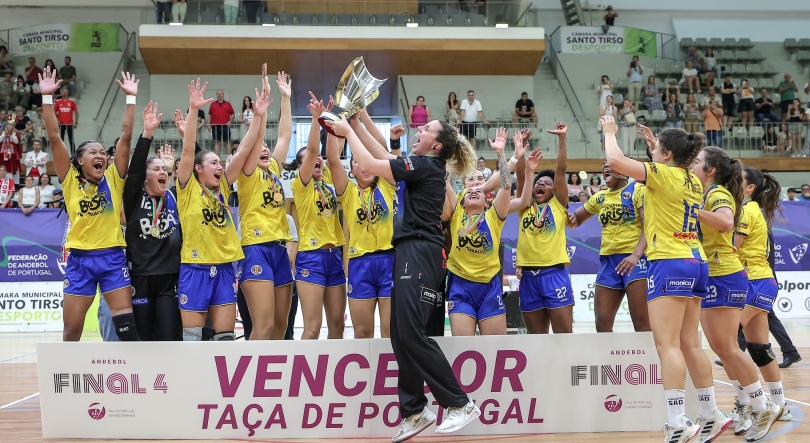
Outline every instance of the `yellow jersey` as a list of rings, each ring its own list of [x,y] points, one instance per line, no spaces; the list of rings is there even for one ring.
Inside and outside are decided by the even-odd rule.
[[[721,232],[705,224],[699,224],[702,245],[708,260],[709,276],[713,277],[729,275],[744,270],[737,252],[733,244],[734,231]],[[736,206],[733,196],[723,185],[713,185],[707,191],[704,198],[702,209],[713,212],[721,208],[728,208],[735,214]]]
[[[67,235],[66,249],[89,250],[97,250],[116,247],[124,248],[126,245],[120,225],[120,216],[125,179],[120,177],[116,166],[113,161],[107,168],[101,181],[96,186],[80,177],[80,173],[72,164],[62,184],[66,211],[72,226]]]
[[[377,251],[390,250],[394,248],[391,243],[394,229],[394,204],[396,188],[384,179],[378,179],[375,187],[360,188],[356,183],[349,181],[343,194],[338,198],[343,207],[344,218],[349,234],[349,259]]]
[[[620,189],[599,191],[586,201],[583,206],[584,210],[593,215],[597,214],[602,227],[600,255],[631,254],[638,244],[642,231],[642,212],[645,186],[638,182],[631,182]]]
[[[644,202],[645,230],[648,243],[647,252],[647,260],[680,259],[692,258],[706,260],[705,256],[698,237],[698,225],[697,214],[702,201],[703,189],[700,180],[690,171],[684,168],[649,162],[644,164],[646,171],[646,190]]]
[[[338,211],[338,203],[334,189],[331,173],[328,167],[324,164],[321,181],[316,181],[313,177],[305,185],[299,175],[294,178],[291,184],[299,221],[299,251],[308,251],[318,249],[327,244],[331,244],[337,247],[345,244],[344,234],[340,223]]]
[[[747,272],[749,280],[756,280],[775,277],[769,265],[768,260],[770,252],[768,238],[768,227],[765,219],[757,202],[749,200],[743,204],[743,212],[739,224],[736,229],[736,233],[746,236],[746,239],[738,249],[739,253],[740,259]]]
[[[241,245],[246,246],[281,240],[287,241],[291,240],[289,228],[286,218],[285,199],[284,189],[279,178],[280,170],[277,161],[271,156],[267,172],[258,167],[249,176],[240,171],[237,181],[240,200],[239,204],[240,224],[242,236]]]
[[[499,247],[502,231],[505,221],[500,219],[493,205],[483,213],[471,217],[467,215],[463,208],[454,212],[450,222],[450,231],[452,239],[451,251],[448,257],[447,266],[449,271],[467,280],[482,283],[489,283],[500,270]]]
[[[223,172],[218,188],[212,191],[201,185],[192,173],[184,188],[178,185],[178,211],[180,220],[183,243],[181,250],[181,263],[194,264],[221,264],[236,261],[244,258],[234,220],[227,203],[230,193],[226,176]]]
[[[519,227],[517,246],[517,267],[547,267],[562,264],[567,266],[570,262],[568,254],[565,228],[567,224],[567,210],[554,195],[547,203],[539,204],[533,201],[531,206],[519,212]]]

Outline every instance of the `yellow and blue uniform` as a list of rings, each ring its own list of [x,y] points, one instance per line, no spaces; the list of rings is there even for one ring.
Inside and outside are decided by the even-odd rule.
[[[620,275],[615,268],[627,257],[633,253],[642,234],[642,216],[645,188],[643,184],[636,182],[632,182],[619,189],[599,191],[584,203],[583,209],[590,214],[597,215],[602,227],[600,254],[600,269],[597,275],[596,284],[606,288],[623,290],[634,281],[646,279],[647,270],[646,256],[642,255],[635,266],[628,275]]]
[[[749,283],[746,305],[768,312],[772,307],[778,294],[778,286],[768,262],[768,257],[770,253],[768,241],[768,225],[757,202],[748,200],[743,205],[743,212],[739,224],[736,229],[737,234],[747,237],[738,250],[741,261],[748,275]]]
[[[346,243],[338,214],[338,202],[329,168],[324,165],[321,180],[311,178],[305,185],[299,175],[293,180],[291,186],[294,196],[294,200],[299,216],[299,248],[296,257],[295,276],[296,280],[315,285],[326,287],[340,286],[346,283],[342,259],[341,247]]]
[[[520,298],[520,308],[522,312],[529,312],[541,309],[551,309],[574,305],[573,291],[566,266],[570,264],[565,233],[567,222],[567,209],[553,195],[548,202],[541,204],[534,203],[519,212],[519,222],[517,264],[522,270]]]
[[[681,167],[649,162],[644,164],[646,172],[646,190],[644,202],[645,230],[648,244],[647,248],[648,268],[648,302],[662,296],[690,297],[697,296],[703,298],[708,284],[708,265],[698,237],[698,211],[702,204],[703,190],[701,182],[691,171]]]
[[[178,301],[181,310],[200,312],[207,312],[209,307],[236,303],[236,273],[234,267],[236,262],[244,258],[234,220],[227,203],[230,193],[227,178],[223,175],[217,188],[213,190],[206,189],[192,173],[185,187],[178,187],[178,211],[182,228],[183,245],[181,251],[181,263],[178,287]]]
[[[349,181],[343,194],[338,197],[343,206],[344,216],[349,234],[349,254],[347,294],[349,298],[364,300],[390,297],[393,284],[394,250],[391,242],[394,228],[394,212],[396,196],[396,187],[383,179],[377,179],[376,185],[360,188],[356,183]]]
[[[708,267],[709,273],[707,294],[702,301],[702,308],[732,307],[741,309],[745,303],[748,291],[748,279],[733,243],[734,231],[722,232],[707,225],[700,224],[701,241],[705,253],[708,259]],[[702,206],[705,211],[714,212],[722,208],[728,208],[735,214],[737,209],[733,196],[724,186],[714,184],[706,190]]]
[[[286,244],[291,238],[286,216],[284,189],[279,178],[280,170],[278,162],[271,156],[267,171],[257,167],[250,176],[241,171],[237,180],[240,198],[239,212],[242,237],[241,244],[245,258],[238,264],[239,284],[248,281],[270,281],[277,287],[285,286],[292,283],[293,277]]]
[[[505,306],[502,300],[502,285],[497,275],[500,269],[499,250],[501,235],[505,219],[500,219],[493,205],[483,213],[469,216],[463,208],[454,211],[450,224],[452,243],[447,265],[449,271],[448,282],[448,313],[453,314],[463,314],[474,318],[478,321],[505,314]]]
[[[112,162],[106,170],[103,177],[97,184],[93,184],[83,178],[78,170],[71,164],[62,184],[66,209],[71,225],[67,235],[66,249],[70,250],[65,271],[64,293],[69,295],[86,296],[95,296],[99,287],[102,295],[131,285],[131,281],[124,251],[125,243],[123,234],[120,228],[120,215],[125,179],[120,177],[116,165]]]

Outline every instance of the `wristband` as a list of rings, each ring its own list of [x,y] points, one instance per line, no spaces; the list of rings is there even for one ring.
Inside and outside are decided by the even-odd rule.
[[[53,96],[51,95],[43,95],[42,98],[42,104],[46,104],[53,105]]]
[[[126,104],[129,105],[131,104],[134,105],[136,104],[136,96],[132,95],[127,95],[126,98]]]
[[[518,163],[518,159],[513,155],[509,160],[509,162],[515,163],[516,164]]]
[[[397,149],[401,149],[401,143],[399,139],[392,139],[390,140],[391,148],[392,150]]]

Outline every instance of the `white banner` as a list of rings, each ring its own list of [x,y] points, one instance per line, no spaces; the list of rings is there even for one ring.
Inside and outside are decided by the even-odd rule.
[[[299,172],[298,170],[292,171],[288,171],[281,169],[281,175],[279,178],[283,186],[284,191],[286,198],[293,198],[293,192],[290,186],[293,179],[298,177]],[[350,180],[356,183],[355,176],[352,174],[351,169],[350,161],[347,159],[343,159],[341,162]]]
[[[42,281],[40,282],[9,282],[1,284],[0,293],[0,332],[23,332],[62,331],[63,327],[62,314],[63,297],[62,293],[63,285],[61,281]]]
[[[595,315],[594,306],[596,274],[571,274],[570,277],[575,300],[573,315],[574,322],[585,322],[595,324]],[[625,321],[629,322],[631,319],[628,306],[627,298],[625,295],[615,319],[616,322]]]
[[[777,317],[782,318],[810,318],[810,272],[806,271],[780,271],[775,274],[778,280],[779,292],[773,310]]]
[[[627,54],[657,58],[657,33],[653,31],[647,31],[634,28],[610,26],[606,33],[601,26],[565,26],[559,28],[560,36],[560,52],[572,54],[587,54],[602,53]]]
[[[37,343],[43,437],[48,438],[199,439],[290,438],[389,438],[400,422],[396,384],[398,370],[388,339],[359,340],[279,341],[270,346],[262,342]],[[481,419],[465,427],[460,435],[632,431],[657,431],[667,418],[659,365],[652,333],[623,333],[458,337],[437,337],[465,391],[472,394],[482,411]],[[697,406],[692,393],[687,394],[690,406]],[[432,395],[428,394],[429,404],[437,411]]]
[[[62,51],[66,50],[70,36],[71,25],[64,23],[51,23],[53,24],[40,25],[14,29],[11,31],[12,35],[10,39],[10,53],[17,55],[21,55],[53,51]]]

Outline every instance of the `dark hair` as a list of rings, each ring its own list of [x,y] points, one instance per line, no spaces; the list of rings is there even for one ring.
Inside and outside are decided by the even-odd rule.
[[[95,143],[100,145],[102,144],[94,140],[89,140],[80,144],[77,148],[70,160],[73,165],[77,170],[82,178],[85,178],[83,173],[82,168],[78,161],[78,160],[83,154],[83,152],[87,145]],[[103,144],[102,147],[103,150]]]
[[[810,184],[804,183],[806,184],[803,184],[799,187],[802,188],[806,186],[810,187]]]
[[[569,184],[573,185],[577,184],[581,184],[581,181],[577,173],[572,172],[572,173],[569,174],[568,183]],[[575,176],[577,179],[577,183],[573,183],[573,180]]]
[[[46,176],[49,178],[49,184],[51,183],[50,178],[51,178],[49,174],[48,173],[44,173],[39,176],[38,183],[40,186],[42,183],[42,178]]]
[[[661,131],[658,140],[662,151],[671,152],[673,156],[673,160],[676,165],[686,167],[690,167],[705,144],[705,136],[700,133],[689,133],[682,129],[678,128],[668,128]]]
[[[207,150],[202,150],[196,153],[195,152],[193,167],[192,173],[193,172],[195,178],[199,180],[198,174],[196,170],[196,166],[198,165],[202,165],[203,163],[203,158],[209,153],[213,153],[213,151]],[[219,158],[219,156],[216,157]]]
[[[246,110],[248,106],[244,104],[244,98],[246,98],[248,99],[250,104],[249,104],[251,111],[253,108],[253,101],[251,97],[250,96],[246,96],[243,98],[242,105],[242,110],[243,114]]]
[[[157,156],[153,156],[148,158],[147,157],[146,164],[147,168],[154,162],[158,160],[163,160],[159,157]]]
[[[598,181],[597,182],[596,185],[600,185],[601,183],[601,179],[597,176],[592,176],[589,181],[589,182],[590,185],[594,185],[594,180]]]
[[[795,188],[788,188],[787,191],[789,193],[796,193],[799,191]]]
[[[448,98],[447,103],[452,106],[453,105],[457,103],[458,103],[457,96],[455,92],[451,92],[448,94]],[[455,98],[451,101],[450,96],[452,95],[457,97]]]
[[[301,165],[303,160],[303,155],[306,149],[306,145],[305,147],[301,148],[297,151],[296,155],[292,162],[288,163],[283,163],[282,166],[283,170],[292,171],[298,170]]]
[[[65,59],[71,60],[72,62],[72,58],[69,56],[65,56]]]
[[[420,98],[423,99],[424,102],[424,97],[420,95],[421,96],[417,96],[416,101],[418,102]]]
[[[46,59],[44,66],[45,68],[46,66],[47,68],[49,61],[54,70],[55,68],[56,70],[56,66],[53,60],[49,58],[50,59]]]
[[[539,171],[534,178],[533,185],[537,185],[536,184],[539,180],[540,179],[544,177],[550,177],[553,181],[555,177],[555,171],[552,169],[547,169]]]
[[[0,45],[0,50],[2,50],[6,51],[6,53],[8,52],[7,47],[4,45]]]
[[[18,81],[23,80],[21,81],[25,81],[25,79],[22,75],[18,75],[16,79]]]
[[[521,93],[521,96],[526,95],[528,96],[528,93],[524,91],[524,92]]]
[[[475,93],[474,92],[473,90],[468,90],[467,94],[471,93]]]
[[[485,160],[483,156],[479,157],[478,157],[477,161]]]
[[[731,194],[734,198],[736,210],[734,212],[734,226],[738,226],[742,212],[742,208],[744,197],[743,174],[743,165],[739,160],[731,158],[728,155],[722,148],[712,146],[704,148],[705,157],[703,171],[707,173],[710,168],[715,168],[715,182],[720,185],[724,186]]]
[[[781,191],[781,187],[778,181],[771,175],[767,173],[763,173],[757,169],[752,167],[744,167],[746,183],[756,186],[750,198],[759,204],[769,228],[772,226],[774,220],[780,220],[783,215],[782,207],[780,203]],[[775,216],[778,211],[779,217]]]

